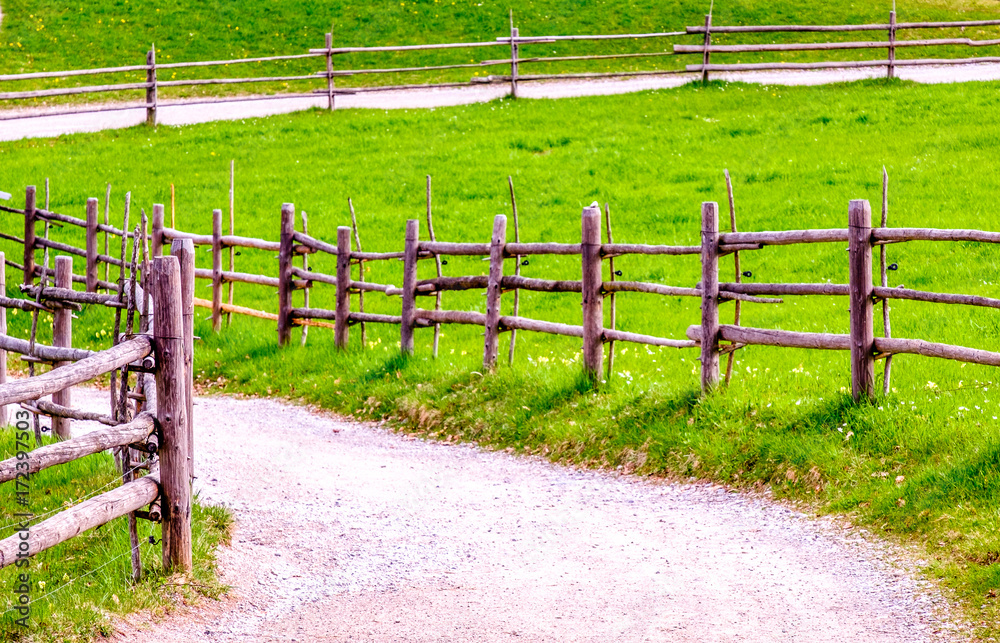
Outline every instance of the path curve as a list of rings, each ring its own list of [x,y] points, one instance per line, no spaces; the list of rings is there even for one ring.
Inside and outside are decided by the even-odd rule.
[[[237,520],[232,546],[220,551],[221,576],[234,590],[220,601],[209,600],[151,625],[141,614],[122,624],[118,640],[141,643],[316,641],[694,641],[903,642],[958,640],[959,627],[949,624],[949,604],[928,582],[913,575],[914,562],[827,519],[812,519],[780,504],[706,484],[678,484],[557,466],[541,459],[415,439],[366,423],[346,421],[271,400],[204,396],[196,401],[196,488],[204,501],[231,506]],[[97,410],[107,407],[106,393],[78,388],[73,403]]]
[[[339,96],[335,99],[338,109],[364,108],[369,109],[418,109],[459,105],[489,101],[508,95],[508,85],[495,84],[460,88],[399,90]],[[0,121],[0,141],[14,140],[129,127],[145,122],[145,108],[138,108],[113,112],[45,117],[46,107],[23,112],[39,115],[31,118]],[[162,107],[158,109],[158,122],[165,125],[186,125],[221,120],[235,120],[267,116],[326,106],[326,96],[311,98],[273,99]],[[521,83],[518,94],[527,99],[545,99],[618,94],[680,86],[697,78],[697,73],[683,76],[652,76],[624,79],[584,80],[563,80]],[[770,85],[813,85],[881,77],[886,73],[884,68],[865,69],[713,73],[712,78],[735,82],[746,82]],[[1000,80],[1000,64],[986,63],[956,66],[899,67],[896,72],[900,78],[925,83],[937,83]],[[7,110],[0,115],[15,113]]]

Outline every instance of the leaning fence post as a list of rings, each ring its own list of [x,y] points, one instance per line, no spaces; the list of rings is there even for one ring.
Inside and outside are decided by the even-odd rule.
[[[295,213],[294,204],[290,203],[282,204],[281,217],[279,260],[279,289],[278,336],[279,346],[284,347],[290,341],[292,325],[291,315],[293,284],[292,266],[294,233],[294,217]]]
[[[88,198],[86,206],[86,269],[85,267],[86,289],[87,292],[96,292],[98,279],[98,240],[97,236],[98,216],[98,200],[95,198]]]
[[[151,256],[154,257],[162,256],[162,248],[164,240],[164,206],[161,204],[154,204],[151,226]],[[126,235],[128,230],[124,230]]]
[[[334,80],[333,71],[332,32],[325,35],[326,50],[327,82],[328,108],[331,112],[335,110]]]
[[[54,310],[53,319],[53,345],[57,347],[72,347],[72,310],[63,306]],[[72,289],[72,258],[68,256],[57,256],[55,260],[55,287]],[[69,418],[51,417],[52,435],[60,439],[67,439],[71,438]],[[52,402],[66,407],[71,407],[71,389],[67,388],[52,395]],[[55,362],[54,367],[67,365],[71,362]]]
[[[349,336],[350,296],[351,268],[351,238],[352,228],[345,226],[339,226],[337,233],[337,280],[335,322],[335,346],[340,349],[347,349]]]
[[[890,12],[890,18],[888,34],[889,43],[888,50],[888,64],[887,77],[891,79],[895,77],[895,52],[896,30],[896,13],[894,10]]]
[[[155,44],[147,54],[147,82],[149,85],[146,90],[146,121],[148,125],[153,126],[157,125],[157,104],[158,100],[155,49]]]
[[[214,332],[221,332],[222,312],[221,308],[222,302],[222,213],[221,209],[214,209],[213,213],[212,254],[212,326]]]
[[[596,201],[582,210],[582,302],[583,324],[583,357],[585,374],[594,382],[600,381],[603,362],[603,304],[602,281],[601,232],[601,209]]]
[[[490,251],[490,265],[487,290],[487,302],[485,328],[484,369],[493,370],[496,364],[499,348],[499,324],[501,309],[501,303],[504,251],[506,243],[506,233],[507,219],[505,215],[499,214],[495,216]]]
[[[35,267],[34,255],[35,245],[36,197],[36,186],[26,186],[25,213],[24,238],[23,268],[24,272],[23,281],[24,285],[32,285],[34,277]]]
[[[705,32],[703,50],[702,83],[706,85],[709,81],[709,75],[708,66],[710,62],[711,28],[712,18],[711,14],[705,15]]]
[[[171,244],[171,255],[177,257],[179,263],[184,347],[184,363],[186,379],[184,388],[185,404],[188,419],[187,428],[187,450],[189,462],[189,473],[192,481],[194,477],[193,459],[194,455],[193,442],[193,349],[195,266],[195,255],[193,240],[189,239],[174,239]]]
[[[6,264],[5,253],[0,250],[0,295],[6,296]],[[0,349],[0,385],[7,383],[7,351]],[[7,336],[7,319],[5,307],[0,307],[0,335]],[[6,405],[0,405],[0,428],[6,427],[8,422],[7,409]]]
[[[184,371],[184,349],[180,269],[178,259],[172,256],[153,258],[152,279],[154,309],[154,346],[156,366],[157,417],[161,433],[159,449],[162,523],[162,542],[163,566],[169,572],[189,572],[192,568],[191,501],[187,426],[188,420],[184,390],[187,377]]]
[[[718,263],[718,238],[719,234],[718,211],[718,203],[705,201],[702,205],[702,246],[701,251],[702,273],[701,285],[702,297],[701,380],[703,393],[707,393],[716,387],[720,379],[719,326],[718,306],[719,296]]]
[[[401,328],[400,351],[405,354],[412,354],[414,350],[414,332],[416,304],[415,300],[416,290],[418,249],[419,241],[419,220],[411,219],[407,221],[404,251],[404,269],[402,291]]]
[[[519,36],[519,29],[512,26],[511,29],[511,98],[518,98],[518,91],[517,86],[519,69],[518,64],[519,44],[515,41]]]
[[[872,264],[871,227],[871,210],[868,200],[851,200],[849,208],[848,248],[849,257],[850,323],[852,393],[856,402],[863,398],[871,399],[875,397],[874,363],[874,340]]]

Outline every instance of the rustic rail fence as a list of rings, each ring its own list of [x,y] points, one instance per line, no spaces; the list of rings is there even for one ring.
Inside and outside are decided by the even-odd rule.
[[[188,572],[192,566],[191,515],[191,489],[193,441],[190,407],[193,392],[190,375],[191,334],[184,305],[194,285],[189,270],[186,278],[178,256],[158,257],[151,261],[143,281],[152,300],[151,308],[146,308],[146,296],[138,282],[138,227],[136,231],[129,280],[125,280],[125,251],[116,296],[72,291],[72,257],[62,255],[56,259],[56,287],[26,285],[33,299],[0,301],[0,325],[5,326],[6,308],[26,309],[15,302],[32,302],[27,310],[54,310],[54,347],[35,343],[34,324],[30,341],[0,335],[0,361],[6,363],[6,352],[21,353],[30,365],[49,362],[54,368],[43,374],[11,382],[0,381],[0,408],[19,403],[23,410],[15,415],[18,454],[0,463],[0,483],[15,481],[16,493],[28,499],[31,477],[39,471],[113,448],[123,484],[32,524],[33,515],[27,512],[15,516],[24,521],[17,533],[0,540],[0,568],[11,565],[119,517],[128,516],[133,576],[137,580],[141,571],[136,524],[137,518],[163,523],[162,554],[166,570]],[[85,304],[107,305],[115,310],[118,324],[126,297],[126,330],[110,349],[94,352],[71,347],[70,312]],[[104,415],[70,407],[70,388],[109,373],[111,377],[111,414]],[[41,414],[51,417],[53,433],[61,440],[41,447],[41,430],[35,422],[35,449],[30,450],[30,418]],[[70,437],[70,420],[93,420],[107,426],[78,437]],[[133,333],[136,313],[141,316],[139,333]],[[147,374],[154,374],[155,386],[145,380]],[[136,374],[134,387],[129,385],[129,374]],[[52,395],[51,403],[39,398]]]
[[[435,327],[434,351],[437,355],[439,331],[442,324],[468,324],[484,327],[484,368],[493,369],[498,361],[500,335],[511,333],[509,360],[513,359],[514,333],[519,330],[581,338],[585,373],[595,380],[612,373],[615,342],[631,342],[655,346],[700,349],[702,390],[713,390],[722,379],[720,359],[729,354],[725,380],[732,375],[732,354],[748,344],[851,351],[853,395],[858,398],[875,396],[874,363],[885,358],[884,388],[888,392],[892,354],[910,353],[987,365],[1000,365],[1000,353],[891,336],[888,301],[894,299],[1000,308],[1000,299],[960,294],[935,293],[887,286],[885,244],[919,240],[948,240],[1000,243],[1000,232],[887,227],[888,177],[884,176],[881,226],[872,227],[870,207],[866,201],[851,201],[847,228],[764,232],[737,232],[729,173],[730,232],[720,232],[718,204],[703,203],[701,245],[681,246],[612,243],[610,208],[604,209],[606,242],[602,239],[601,208],[595,203],[583,210],[580,243],[521,243],[512,180],[510,184],[515,225],[515,242],[507,242],[507,216],[496,215],[490,243],[458,243],[437,241],[432,230],[430,181],[428,176],[427,213],[429,240],[421,240],[419,220],[408,220],[402,252],[365,252],[353,247],[360,239],[352,206],[352,227],[340,226],[335,245],[296,230],[295,206],[289,202],[282,206],[278,242],[221,234],[221,210],[213,213],[213,235],[197,235],[163,227],[163,206],[154,205],[150,238],[153,257],[161,253],[164,241],[187,245],[191,278],[212,281],[213,299],[201,303],[212,309],[213,328],[220,330],[223,313],[247,314],[276,321],[279,345],[288,345],[294,326],[321,325],[333,328],[336,347],[347,348],[351,325],[373,323],[400,325],[400,349],[406,354],[414,351],[414,334],[418,328]],[[851,278],[847,284],[742,283],[738,255],[766,247],[815,243],[847,243]],[[782,304],[780,297],[805,295],[848,296],[851,313],[849,334],[801,333],[740,326],[739,303]],[[635,292],[674,297],[693,297],[701,300],[701,323],[690,327],[683,339],[624,332],[616,328],[615,294]],[[695,288],[617,280],[613,260],[624,255],[697,256],[701,263],[702,280]],[[518,297],[521,290],[555,293],[580,293],[583,312],[580,325],[526,318],[518,314]],[[538,279],[520,276],[521,260],[536,255],[576,255],[581,259],[581,280]],[[233,282],[263,285],[278,291],[277,314],[222,304],[223,286]],[[221,270],[223,250],[234,247],[277,253],[277,277]],[[443,292],[485,289],[486,313],[441,309]],[[443,276],[441,267],[449,256],[482,257],[490,261],[489,275]],[[365,281],[365,262],[401,260],[401,287]],[[374,292],[400,297],[399,315],[364,312],[364,294]],[[333,310],[308,306],[308,291],[318,284],[334,287],[337,302]],[[316,252],[337,257],[336,274],[321,273],[307,267],[307,258]],[[214,268],[196,270],[193,266],[193,245],[211,246]],[[719,281],[719,259],[732,253],[736,260],[736,281]],[[719,302],[732,301],[738,304],[733,325],[720,323]],[[436,262],[436,277],[418,280],[417,263],[431,258]],[[878,287],[871,280],[873,248],[880,247],[882,280]],[[874,302],[883,303],[883,337],[874,336]],[[501,315],[502,295],[514,291],[514,315]],[[307,294],[304,307],[293,306],[293,294],[300,289]],[[417,306],[420,297],[435,297],[435,308]],[[82,301],[88,294],[63,291],[69,301]],[[610,327],[605,327],[604,298],[610,302]],[[25,276],[50,274],[43,268],[30,272],[19,265]],[[18,211],[30,222],[35,209],[28,207]],[[504,262],[514,259],[514,274],[505,273]],[[609,260],[609,280],[603,280],[603,260]],[[41,303],[22,302],[16,305],[28,309]],[[352,310],[353,295],[358,295],[358,310]],[[101,229],[91,224],[87,231],[93,235]],[[40,292],[36,287],[25,287],[28,293]],[[25,265],[34,261],[26,251]],[[604,345],[610,345],[605,364]],[[303,268],[294,264],[301,257]],[[89,279],[88,286],[101,286]]]
[[[146,73],[145,81],[0,92],[0,102],[125,92],[144,92],[145,100],[139,104],[72,107],[43,113],[53,115],[144,109],[147,123],[156,125],[158,108],[174,105],[326,96],[327,108],[335,109],[336,96],[416,88],[447,88],[497,84],[509,85],[509,95],[517,98],[519,83],[534,81],[668,75],[690,75],[708,81],[711,73],[782,69],[790,70],[884,68],[889,79],[895,76],[897,68],[930,65],[957,65],[1000,62],[1000,56],[974,56],[959,58],[897,58],[897,50],[949,47],[979,48],[1000,46],[1000,39],[944,38],[901,39],[897,36],[904,31],[1000,26],[1000,20],[898,22],[894,10],[886,23],[839,25],[713,25],[711,15],[705,16],[704,24],[670,32],[622,34],[595,34],[520,36],[520,29],[511,24],[510,33],[491,41],[367,46],[334,46],[332,33],[326,34],[324,46],[304,53],[222,60],[157,63],[155,46],[147,52],[145,63],[103,68],[0,75],[0,86],[41,80]],[[503,47],[510,51],[507,58],[488,58],[466,63],[338,69],[334,62],[342,56],[429,51],[479,50]],[[655,59],[674,56],[699,56],[701,61],[678,68],[573,73],[523,74],[522,66],[581,61]],[[325,68],[307,74],[177,79],[160,79],[162,71],[283,63],[301,59],[325,60]],[[583,55],[525,55],[521,49],[545,44],[547,52],[554,43],[657,40],[696,39],[694,44],[674,44],[663,50]],[[257,96],[203,98],[192,100],[161,100],[159,90],[167,88],[256,84],[297,83],[306,87],[305,91]],[[851,51],[885,50],[886,58],[855,61],[832,60],[800,63],[777,61],[753,63],[712,63],[713,55]],[[386,85],[338,87],[335,79],[360,76],[432,73],[463,69],[487,70],[499,67],[510,72],[471,77],[468,81],[392,83]],[[884,40],[822,42],[716,44],[712,37],[752,34],[851,33],[855,32],[886,33]],[[30,113],[10,113],[0,116],[4,120],[37,116]]]

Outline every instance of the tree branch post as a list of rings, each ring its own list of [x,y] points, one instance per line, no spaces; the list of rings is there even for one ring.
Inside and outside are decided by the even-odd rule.
[[[294,223],[295,209],[292,203],[282,204],[281,215],[279,261],[279,299],[278,324],[278,340],[280,348],[286,346],[290,342],[292,325],[291,313],[292,305],[293,279],[292,266],[294,235]]]
[[[193,431],[193,356],[194,348],[193,344],[195,272],[195,254],[193,241],[189,239],[174,239],[171,245],[171,255],[177,258],[179,263],[184,347],[184,363],[186,379],[184,387],[184,398],[188,421],[187,430],[188,454],[190,461],[189,471],[192,482],[194,477],[194,470],[193,463],[194,453],[193,444],[194,440]]]
[[[222,209],[213,209],[212,228],[212,311],[211,315],[213,331],[217,333],[221,331],[222,321],[222,240]]]
[[[601,209],[596,201],[582,210],[582,236],[581,240],[582,284],[583,363],[586,376],[594,383],[601,381],[603,361],[603,306],[601,240]]]
[[[504,251],[506,243],[506,235],[507,219],[505,215],[495,215],[490,251],[490,265],[487,289],[487,304],[486,313],[484,357],[483,361],[484,369],[491,371],[495,368],[499,349],[499,323],[501,312],[501,303]]]
[[[33,284],[35,268],[34,252],[36,243],[35,225],[36,217],[36,186],[26,186],[25,206],[24,237],[23,270],[24,270],[23,283],[29,286]]]
[[[85,283],[87,292],[96,292],[98,279],[98,199],[89,197],[86,204],[86,262]]]
[[[404,269],[402,291],[401,330],[400,349],[402,353],[412,355],[414,351],[414,333],[416,304],[415,300],[416,290],[418,249],[419,241],[419,220],[411,219],[407,221],[404,251]]]
[[[856,401],[873,399],[875,395],[874,364],[874,341],[873,302],[871,224],[871,210],[868,200],[851,200],[849,207],[849,263],[850,339],[852,394]]]
[[[351,238],[352,228],[344,226],[339,226],[337,232],[338,248],[337,263],[337,282],[335,320],[335,345],[337,349],[347,350],[349,337],[351,264]]]
[[[701,290],[702,295],[701,381],[703,394],[707,394],[718,385],[720,377],[720,367],[719,338],[720,328],[718,311],[719,293],[718,266],[719,255],[718,248],[719,229],[718,212],[718,203],[705,201],[702,205],[702,248],[701,252],[702,270]]]
[[[53,345],[57,347],[72,348],[72,309],[61,307],[54,310],[53,318]],[[55,260],[55,287],[71,289],[73,272],[72,265],[72,258],[68,256],[58,256]],[[70,419],[53,416],[51,417],[52,435],[64,440],[71,438]],[[52,395],[52,403],[66,407],[71,407],[71,389],[67,388]],[[54,369],[71,363],[70,362],[58,362],[53,365]]]

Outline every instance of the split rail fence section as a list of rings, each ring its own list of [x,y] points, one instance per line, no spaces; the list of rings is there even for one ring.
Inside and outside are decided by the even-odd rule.
[[[12,565],[123,515],[129,518],[133,579],[141,574],[136,518],[162,523],[162,554],[165,570],[188,572],[192,567],[191,506],[193,435],[191,419],[193,338],[192,334],[193,254],[190,244],[175,244],[173,256],[153,258],[143,279],[145,290],[137,284],[137,246],[134,242],[130,281],[125,281],[123,268],[114,294],[73,291],[72,256],[55,258],[55,288],[45,285],[46,272],[32,269],[34,251],[25,255],[27,285],[21,287],[32,299],[1,297],[0,314],[0,415],[7,420],[7,405],[21,405],[12,422],[17,433],[18,455],[0,462],[0,484],[11,481],[30,508],[30,479],[39,471],[113,448],[123,485],[55,513],[36,516],[27,511],[13,516],[24,523],[17,533],[0,540],[0,568]],[[113,348],[97,352],[72,347],[71,313],[85,305],[103,305],[116,310],[116,336]],[[6,335],[6,309],[53,312],[53,347],[35,343],[36,315],[30,342]],[[107,415],[70,408],[71,388],[110,372],[112,413]],[[7,352],[21,353],[33,376],[12,382],[6,382]],[[107,426],[74,438],[70,436],[70,420],[96,421]],[[52,417],[52,434],[61,440],[43,446],[38,414]],[[94,277],[94,253],[90,253],[84,282],[95,289],[101,282]],[[50,364],[53,369],[34,377],[34,364]],[[127,311],[125,333],[117,335],[123,309]],[[135,313],[142,314],[139,333],[132,333]],[[34,287],[29,278],[41,271],[43,282]],[[29,206],[25,221],[34,222],[36,212]],[[121,260],[106,261],[126,265],[125,240]],[[29,449],[33,416],[35,449]],[[137,374],[135,387],[129,387],[129,373]],[[6,283],[0,265],[0,287]],[[155,383],[145,380],[152,373]],[[39,398],[51,396],[51,402]]]
[[[15,101],[64,96],[142,91],[146,94],[143,104],[80,106],[44,113],[50,115],[145,109],[148,124],[156,125],[158,108],[172,105],[325,96],[328,108],[334,109],[336,96],[405,89],[467,87],[487,84],[508,84],[510,97],[518,97],[518,83],[542,80],[697,74],[707,83],[711,72],[722,72],[779,69],[799,70],[885,67],[891,79],[899,66],[950,65],[1000,62],[997,56],[897,59],[897,49],[954,46],[977,48],[1000,46],[1000,39],[940,38],[904,40],[897,37],[900,31],[998,26],[1000,20],[933,22],[897,22],[894,10],[886,24],[735,26],[712,25],[712,16],[707,14],[703,25],[691,26],[682,31],[632,34],[522,36],[512,23],[509,35],[491,41],[378,46],[334,47],[332,34],[326,34],[325,46],[297,54],[225,60],[157,63],[155,47],[149,50],[144,64],[92,69],[0,75],[0,84],[98,75],[102,76],[145,72],[146,81],[83,86],[0,92],[0,101]],[[507,47],[510,56],[467,63],[379,68],[338,69],[334,62],[341,56],[436,50],[478,49]],[[160,80],[160,71],[282,62],[309,58],[325,59],[325,69],[308,74]],[[698,56],[701,61],[678,69],[627,70],[589,73],[524,74],[520,68],[525,65],[582,61],[660,58],[672,56]],[[635,40],[689,38],[693,36],[702,42],[695,44],[677,44],[663,50],[590,55],[556,55],[524,56],[521,48],[544,45],[548,52],[553,44],[580,41]],[[725,64],[711,63],[712,55],[743,53],[749,54],[838,50],[886,50],[886,59],[797,63],[774,62]],[[253,96],[164,101],[159,98],[160,88],[278,83],[305,83],[306,92]],[[510,73],[471,77],[470,81],[404,84],[356,87],[336,87],[336,79],[364,75],[395,75],[463,69],[488,69],[499,67]],[[854,32],[886,32],[886,39],[844,42],[713,44],[712,35],[803,33],[831,33]],[[1,116],[0,120],[32,117],[32,113],[14,113]]]

